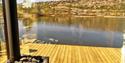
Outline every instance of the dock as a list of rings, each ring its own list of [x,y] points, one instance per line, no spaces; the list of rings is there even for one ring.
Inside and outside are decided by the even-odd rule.
[[[21,54],[24,55],[42,56],[45,56],[49,57],[49,63],[122,63],[122,57],[121,48],[114,48],[100,47],[84,46],[79,46],[69,45],[65,45],[49,44],[36,44],[31,43],[23,45],[21,47]],[[0,60],[1,61],[0,63],[4,63],[6,62],[6,55],[2,56],[1,55]],[[29,52],[29,49],[35,50],[37,50],[33,52]]]
[[[49,57],[49,63],[121,63],[121,58],[122,60],[121,53],[121,48],[113,48],[97,47],[83,46],[79,46],[65,45],[47,44],[28,44],[24,46],[23,47],[21,52],[24,54],[32,55],[37,56],[45,56]],[[27,49],[30,49],[37,50],[37,51],[29,53]]]

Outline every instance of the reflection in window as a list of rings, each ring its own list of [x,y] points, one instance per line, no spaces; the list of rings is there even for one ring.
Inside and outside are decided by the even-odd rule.
[[[121,0],[114,1],[114,0],[89,0],[21,0],[17,2],[18,8],[19,28],[20,33],[21,49],[22,55],[25,54],[32,55],[32,53],[35,53],[39,55],[43,55],[45,56],[50,54],[48,53],[47,55],[48,49],[45,53],[45,51],[41,52],[42,50],[46,50],[47,46],[49,46],[50,45],[50,50],[52,50],[51,47],[59,49],[65,53],[71,49],[76,47],[74,47],[70,48],[71,46],[68,45],[78,46],[75,51],[82,51],[84,52],[77,52],[71,54],[85,53],[86,50],[84,51],[84,47],[89,46],[88,49],[91,45],[91,47],[97,47],[97,45],[100,49],[97,48],[96,51],[104,50],[104,51],[101,52],[107,51],[109,52],[114,51],[118,54],[121,55],[120,47],[121,48],[123,44],[123,36],[125,21],[125,17],[124,19],[125,13],[125,6],[124,8],[125,3],[121,2]],[[113,55],[114,58],[121,57],[113,53],[109,54],[109,55],[105,53],[109,58],[115,61],[110,55]],[[39,51],[32,52],[31,50],[37,49]],[[61,45],[65,45],[62,47],[57,47],[61,44]],[[114,49],[110,50],[110,48],[115,48],[117,49]],[[118,61],[119,63],[121,58],[117,58],[119,59]],[[109,48],[108,50],[105,49],[105,47]],[[84,58],[82,54],[81,55],[80,57]],[[41,50],[38,48],[43,47]],[[58,54],[57,52],[57,55],[60,54],[60,50]],[[90,52],[90,55],[94,55],[94,53],[91,54]],[[62,49],[63,50],[60,49],[64,47],[64,50]],[[92,52],[96,50],[94,50],[92,49]],[[46,47],[44,49],[43,45],[44,46]],[[70,49],[66,48],[66,47],[70,47],[68,48]],[[74,51],[74,50],[75,49],[71,50]],[[66,52],[64,51],[65,49],[66,51]],[[36,45],[37,43],[37,47]]]
[[[7,56],[6,53],[6,43],[4,37],[5,37],[4,34],[4,24],[3,15],[3,11],[2,7],[3,9],[2,4],[2,0],[0,0],[0,62],[3,63],[4,63],[7,58],[5,57]]]

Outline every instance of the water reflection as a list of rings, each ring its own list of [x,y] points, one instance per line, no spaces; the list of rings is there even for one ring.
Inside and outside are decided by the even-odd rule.
[[[3,41],[4,40],[3,31],[3,24],[0,24],[0,41]]]
[[[44,17],[38,18],[38,16],[36,20],[36,18],[34,18],[24,19],[26,18],[20,19],[19,23],[20,31],[20,37],[21,37],[25,34],[26,31],[31,34],[36,34],[37,36],[36,38],[39,40],[53,43],[54,44],[60,44],[77,45],[83,45],[96,46],[113,47],[122,47],[123,41],[123,32],[122,32],[124,28],[123,26],[125,25],[124,22],[125,24],[124,18],[113,18],[89,17],[84,17],[86,18],[80,17],[82,18],[74,17]],[[56,42],[49,39],[57,40],[59,42]]]
[[[0,20],[0,57],[1,57],[7,53],[5,53],[5,49],[7,48],[5,47],[5,43],[4,44],[5,40],[4,40],[4,35],[3,32],[5,31],[3,30],[3,22],[2,19]],[[0,58],[0,59],[2,59]]]

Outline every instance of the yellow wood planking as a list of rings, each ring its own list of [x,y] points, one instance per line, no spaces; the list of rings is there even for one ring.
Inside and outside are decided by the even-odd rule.
[[[6,55],[2,55],[1,57],[0,55],[0,63],[5,63],[7,58]]]
[[[53,63],[121,63],[121,48],[111,48],[101,47],[97,47],[81,46],[77,46],[65,45],[45,44],[28,44],[21,46],[21,53],[25,54],[29,54],[28,51],[28,49],[34,49],[38,51],[31,53],[30,54],[30,55],[39,56],[37,55],[44,56],[48,56],[50,61],[48,62]],[[2,56],[4,57],[0,57],[0,63],[4,63],[6,59],[5,60],[6,56]]]
[[[39,51],[31,53],[31,55],[33,55],[38,56],[36,55],[44,56],[48,56],[50,60],[50,63],[121,63],[121,48],[111,48],[101,47],[97,47],[81,46],[77,46],[65,45],[45,44],[30,44],[26,45],[27,46],[29,46],[29,49],[35,49]],[[22,50],[22,53],[26,53],[25,48],[26,50],[25,46],[24,46]]]

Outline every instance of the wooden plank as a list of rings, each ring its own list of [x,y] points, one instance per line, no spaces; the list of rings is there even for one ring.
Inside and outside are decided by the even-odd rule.
[[[32,55],[39,56],[37,55],[44,56],[48,56],[50,60],[48,61],[51,63],[121,63],[121,56],[122,58],[121,54],[122,56],[121,52],[121,48],[115,48],[99,47],[95,47],[83,46],[79,46],[65,45],[47,44],[28,44],[21,46],[21,52],[27,54],[30,54],[28,53],[27,53],[27,49],[34,49],[38,51],[30,53],[31,56]],[[3,61],[5,62],[5,57],[4,55],[4,60],[2,60],[1,59],[1,58],[3,59],[3,57],[1,57],[0,59],[0,61]]]
[[[50,63],[98,63],[96,62],[101,63],[114,63],[118,62],[116,63],[121,63],[121,49],[119,48],[113,48],[97,47],[93,47],[83,46],[79,46],[63,45],[58,45],[52,44],[54,45],[50,44],[29,44],[30,48],[33,49],[37,49],[38,51],[33,53],[33,55],[48,56],[49,56],[50,60]],[[25,52],[24,50],[21,51]]]

